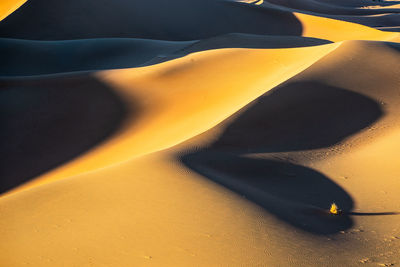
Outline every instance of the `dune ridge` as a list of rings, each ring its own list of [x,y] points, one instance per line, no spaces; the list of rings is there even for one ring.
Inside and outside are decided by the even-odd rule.
[[[0,203],[0,265],[9,266],[301,266],[392,266],[400,263],[400,215],[398,176],[400,169],[400,90],[400,35],[392,29],[398,26],[399,3],[395,1],[328,0],[198,1],[57,1],[30,0],[25,3],[18,1],[7,1],[0,5],[0,95],[1,118]],[[328,212],[333,201],[343,212],[335,216]],[[12,6],[21,8],[12,13]]]
[[[4,54],[0,67],[0,76],[4,77],[27,76],[34,76],[61,73],[86,71],[90,72],[101,69],[129,68],[156,64],[196,52],[221,48],[279,48],[304,47],[330,43],[330,41],[314,38],[291,36],[268,36],[244,34],[228,34],[202,40],[186,41],[170,41],[128,38],[114,38],[61,41],[38,41],[14,39],[0,39],[0,49]],[[69,60],[63,61],[66,56]],[[24,67],[20,68],[23,62]]]
[[[68,177],[109,165],[125,161],[131,158],[146,154],[172,146],[198,134],[212,127],[240,108],[286,79],[301,71],[339,45],[338,43],[308,48],[259,50],[235,49],[221,49],[195,53],[185,57],[148,67],[105,71],[94,74],[97,79],[115,89],[127,105],[128,114],[123,128],[118,131],[116,138],[110,138],[107,143],[80,159],[70,167],[62,168],[41,178],[35,180],[34,185],[38,182]],[[181,82],[185,80],[190,81],[194,75],[203,75],[203,80],[218,86],[220,90],[208,90],[201,84],[192,84],[189,89]],[[242,67],[253,68],[246,75],[229,83],[224,78],[225,72],[219,70],[225,68],[229,68],[229,73],[241,73]],[[129,112],[131,106],[138,106],[142,111],[140,116]],[[175,108],[173,104],[181,96],[185,97],[185,103]],[[24,82],[9,82],[11,88],[24,86]],[[265,74],[265,67],[270,69],[267,77]],[[278,58],[281,62],[279,66],[274,65]],[[244,83],[249,90],[241,90]],[[210,68],[214,68],[215,72],[209,72]],[[239,60],[241,65],[233,64]],[[180,118],[179,114],[186,114]],[[186,119],[190,113],[190,120]],[[50,81],[58,78],[52,77]],[[44,84],[43,78],[40,83]]]

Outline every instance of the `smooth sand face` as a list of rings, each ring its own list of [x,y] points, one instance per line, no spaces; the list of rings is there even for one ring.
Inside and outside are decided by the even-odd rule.
[[[302,22],[303,27],[303,31],[302,35],[308,37],[313,37],[317,36],[320,38],[329,40],[337,42],[337,41],[350,40],[366,40],[387,41],[391,41],[400,35],[397,33],[392,33],[384,32],[360,25],[358,24],[340,21],[314,16],[304,14],[300,13],[295,13],[296,17]]]
[[[400,197],[398,175],[400,171],[400,79],[399,33],[381,31],[361,25],[323,17],[322,14],[344,12],[360,14],[361,1],[336,1],[334,9],[331,2],[321,0],[310,6],[309,1],[293,4],[289,1],[245,1],[224,6],[232,14],[270,16],[268,20],[286,24],[282,31],[301,25],[301,33],[288,36],[248,35],[266,30],[226,25],[218,19],[219,30],[240,29],[239,33],[192,41],[165,41],[116,38],[50,42],[23,40],[0,39],[0,47],[8,53],[0,68],[1,105],[4,109],[2,149],[8,157],[1,160],[3,194],[0,198],[0,266],[354,266],[389,266],[400,263]],[[43,10],[41,19],[47,21],[49,13],[38,0],[31,7],[28,0],[19,14],[11,14],[0,26],[0,37],[9,37],[22,18]],[[74,36],[101,35],[99,29],[80,33],[66,20],[57,22],[65,26],[65,32],[51,32],[57,25],[33,33],[21,27],[16,30],[16,37],[35,36],[58,39],[64,33]],[[384,13],[394,9],[383,2],[380,10],[373,1],[373,12]],[[185,30],[174,28],[173,36],[194,36]],[[291,7],[312,10],[313,14],[291,13]],[[339,215],[328,214],[332,203],[338,204]],[[282,12],[297,22],[271,16]],[[135,33],[143,33],[148,28],[144,25]],[[106,30],[119,29],[116,23]],[[18,3],[7,1],[7,8]],[[82,24],[88,19],[76,17]],[[158,33],[153,36],[165,36],[165,31]],[[5,18],[10,12],[0,10]]]
[[[57,170],[53,173],[46,174],[41,178],[34,180],[32,186],[54,179],[58,179],[97,169],[170,147],[208,130],[235,112],[242,107],[278,84],[308,67],[314,62],[336,48],[340,44],[331,44],[308,48],[284,49],[269,50],[227,49],[214,50],[196,53],[179,59],[148,67],[133,69],[104,71],[96,74],[99,80],[112,87],[122,98],[127,106],[128,114],[123,126],[115,136],[106,141],[104,145],[100,146],[70,165]],[[201,76],[201,81],[192,82]]]
[[[27,1],[25,0],[3,0],[0,4],[0,21],[7,17],[7,16],[13,12]]]

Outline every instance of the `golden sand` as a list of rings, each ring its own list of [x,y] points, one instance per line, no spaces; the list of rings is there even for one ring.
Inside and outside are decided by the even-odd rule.
[[[21,183],[17,183],[0,197],[0,266],[273,266],[343,266],[400,264],[400,203],[400,131],[398,126],[400,115],[400,66],[399,33],[381,31],[364,25],[297,12],[293,16],[302,26],[301,36],[323,39],[332,43],[302,47],[261,48],[259,43],[253,48],[231,47],[227,37],[222,48],[210,48],[207,43],[197,43],[197,51],[186,55],[181,48],[171,55],[160,54],[156,60],[164,57],[166,62],[126,68],[89,69],[81,74],[63,61],[65,71],[27,77],[0,75],[0,87],[5,93],[46,88],[49,99],[55,91],[68,92],[70,84],[85,86],[104,87],[119,100],[126,113],[118,129],[91,147]],[[46,148],[46,135],[56,122],[41,126],[55,107],[43,101],[51,109],[28,117],[44,129],[40,147]],[[0,20],[11,15],[24,1],[3,1],[0,5]],[[247,5],[260,11],[270,8],[267,1],[240,1],[244,12],[248,12]],[[35,62],[21,66],[28,73],[30,64],[39,69],[47,64],[47,58],[41,62]],[[48,55],[39,49],[44,43],[26,42],[26,46]],[[22,121],[16,133],[29,140]],[[89,110],[97,95],[92,93],[83,109]],[[72,123],[77,114],[72,114],[60,123]],[[10,103],[20,103],[14,95],[9,93]],[[55,45],[67,50],[69,44],[60,42]],[[80,60],[85,56],[76,52],[76,62]],[[110,61],[124,58],[110,56]],[[100,122],[109,118],[96,117]]]

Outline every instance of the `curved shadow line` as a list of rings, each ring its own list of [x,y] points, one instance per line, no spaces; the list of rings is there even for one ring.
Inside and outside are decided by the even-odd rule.
[[[129,114],[139,112],[139,106],[134,105],[128,106],[113,89],[89,75],[79,75],[71,77],[64,77],[30,80],[0,80],[0,110],[2,114],[0,121],[0,152],[0,195],[64,163],[74,159],[105,141],[119,130]]]
[[[353,202],[350,196],[337,184],[321,173],[310,168],[282,161],[243,158],[238,155],[223,154],[219,153],[201,152],[192,154],[181,155],[179,159],[183,164],[203,176],[246,198],[269,212],[281,220],[299,229],[315,234],[333,234],[351,228],[353,223],[350,217],[346,215],[338,216],[333,216],[329,212],[329,206],[333,199],[346,209],[353,209]]]
[[[232,121],[227,121],[228,125],[218,139],[206,148],[180,155],[180,160],[188,167],[211,180],[237,193],[246,197],[286,223],[313,234],[333,234],[351,227],[353,222],[350,216],[395,215],[395,213],[365,213],[349,212],[353,207],[353,201],[350,195],[341,187],[323,174],[313,169],[286,161],[247,157],[242,154],[261,153],[268,155],[274,153],[296,151],[330,147],[340,142],[349,136],[367,127],[380,118],[385,113],[376,101],[368,97],[352,91],[311,81],[304,82],[287,82],[249,104],[244,110],[238,112]],[[329,213],[329,205],[335,201],[345,210],[349,211],[336,216]]]

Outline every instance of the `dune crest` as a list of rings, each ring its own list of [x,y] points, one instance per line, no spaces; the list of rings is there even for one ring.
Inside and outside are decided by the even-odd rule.
[[[94,74],[98,79],[112,88],[124,101],[128,114],[122,127],[115,135],[102,145],[68,165],[62,167],[34,180],[28,187],[94,170],[167,148],[182,142],[211,128],[251,101],[275,86],[303,70],[325,55],[337,48],[340,43],[306,48],[249,50],[251,49],[222,49],[195,53],[188,56],[149,67],[105,71]],[[202,77],[202,83],[191,83],[194,75]],[[224,76],[227,72],[231,76],[234,72],[237,79],[229,80]],[[175,105],[176,101],[181,104]],[[141,110],[138,114],[137,109]]]
[[[399,185],[400,161],[400,60],[399,1],[345,0],[160,0],[147,1],[67,0],[53,1],[41,0],[15,1],[5,0],[0,3],[0,124],[0,237],[0,266],[271,266],[391,266],[400,264],[400,189]]]

